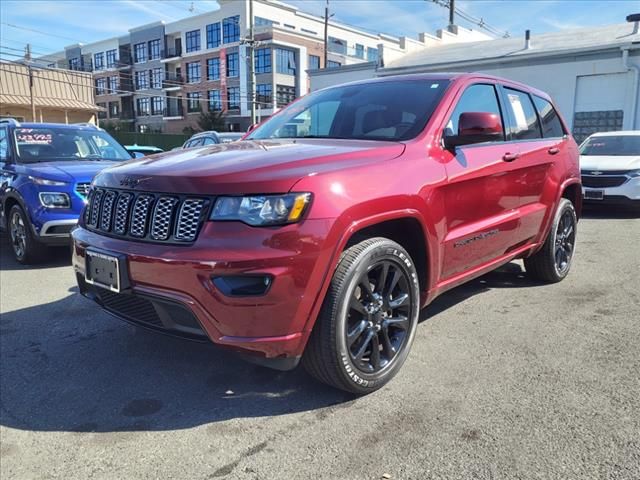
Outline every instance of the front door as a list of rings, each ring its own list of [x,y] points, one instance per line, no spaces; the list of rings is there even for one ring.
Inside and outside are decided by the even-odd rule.
[[[517,211],[519,195],[511,161],[514,157],[513,146],[505,142],[504,127],[502,140],[456,147],[455,152],[445,151],[445,165],[449,183],[444,187],[446,232],[441,280],[445,281],[486,264],[508,252],[514,245],[514,238],[519,226]],[[445,128],[444,136],[457,134],[460,115],[467,112],[486,112],[498,115],[505,124],[496,87],[491,84],[475,84],[466,88],[460,96]]]

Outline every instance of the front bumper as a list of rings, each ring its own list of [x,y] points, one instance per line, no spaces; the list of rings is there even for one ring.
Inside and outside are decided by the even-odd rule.
[[[585,202],[594,204],[599,203],[606,203],[636,206],[640,204],[640,177],[634,177],[627,180],[619,186],[611,187],[587,187],[583,186],[583,198],[586,192],[592,190],[601,190],[603,193],[603,200],[584,198]]]
[[[82,293],[100,303],[107,311],[124,319],[154,329],[195,339],[208,338],[214,343],[251,354],[256,359],[271,359],[272,363],[293,366],[302,354],[312,325],[310,319],[327,273],[332,251],[324,242],[332,222],[325,220],[306,220],[299,224],[275,228],[256,228],[235,222],[207,222],[194,244],[181,246],[143,243],[106,237],[79,227],[73,231],[73,264]],[[132,295],[151,303],[151,316],[144,320],[136,312],[145,312],[144,305],[118,312],[104,300],[109,295],[85,283],[85,252],[88,247],[125,255],[131,289],[118,295]],[[217,287],[214,278],[233,276],[238,277],[269,276],[272,282],[263,295],[231,296]],[[135,303],[131,298],[121,298],[124,302]],[[194,328],[187,331],[183,327],[185,323]],[[190,316],[195,320],[195,324],[184,319]],[[150,318],[157,319],[154,326]],[[173,308],[181,309],[181,315]]]

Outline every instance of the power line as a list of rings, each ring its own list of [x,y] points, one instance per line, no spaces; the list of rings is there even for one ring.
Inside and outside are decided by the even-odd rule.
[[[500,30],[490,25],[481,17],[475,17],[458,7],[454,6],[454,10],[457,15],[467,21],[474,24],[483,29],[497,36],[502,36],[500,37],[506,38],[510,37],[509,32]],[[434,3],[445,8],[450,9],[450,0],[430,0]]]
[[[36,33],[62,39],[68,40],[77,43],[82,43],[72,38],[54,34],[35,29],[24,27],[9,23],[5,22],[0,22],[3,25],[13,28],[22,30]]]

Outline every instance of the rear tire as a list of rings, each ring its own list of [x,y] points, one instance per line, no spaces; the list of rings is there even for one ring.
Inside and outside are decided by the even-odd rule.
[[[8,220],[9,239],[15,259],[21,264],[28,265],[36,263],[42,260],[47,249],[44,245],[40,244],[33,235],[30,222],[22,207],[18,205],[14,205],[10,210]]]
[[[402,246],[386,238],[373,238],[360,242],[343,252],[302,359],[305,369],[318,380],[336,388],[360,395],[372,392],[380,388],[395,376],[408,356],[415,334],[418,320],[420,299],[418,277],[413,260]]]
[[[549,233],[542,248],[532,256],[524,259],[524,263],[527,274],[537,280],[548,283],[556,283],[562,280],[568,275],[574,255],[577,229],[577,216],[573,205],[568,199],[562,198],[559,204]]]

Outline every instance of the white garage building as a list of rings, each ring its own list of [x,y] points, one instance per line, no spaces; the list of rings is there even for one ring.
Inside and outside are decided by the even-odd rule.
[[[578,141],[596,131],[607,131],[627,129],[640,129],[639,96],[640,68],[640,35],[637,22],[533,35],[528,43],[524,37],[489,40],[460,44],[431,46],[396,58],[385,57],[383,50],[378,64],[370,63],[310,72],[312,90],[349,81],[371,77],[423,72],[481,72],[520,81],[546,91],[554,98]]]

